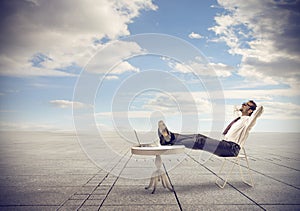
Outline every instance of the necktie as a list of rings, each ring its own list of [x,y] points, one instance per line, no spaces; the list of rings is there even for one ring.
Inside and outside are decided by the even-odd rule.
[[[233,124],[239,120],[241,118],[239,117],[238,117],[232,121],[226,128],[223,133],[223,135],[226,135],[229,130]]]

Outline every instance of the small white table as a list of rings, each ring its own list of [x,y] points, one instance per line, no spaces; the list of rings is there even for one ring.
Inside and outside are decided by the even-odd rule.
[[[161,180],[162,184],[164,188],[168,188],[171,191],[173,191],[173,187],[172,187],[168,178],[165,171],[162,170],[162,162],[161,155],[165,155],[176,154],[184,153],[185,146],[183,145],[177,145],[175,146],[142,146],[132,147],[131,150],[132,154],[139,155],[156,156],[155,160],[155,164],[157,168],[152,174],[149,185],[145,188],[148,189],[152,187],[153,187],[152,195],[153,194],[154,194],[156,189],[157,183]]]

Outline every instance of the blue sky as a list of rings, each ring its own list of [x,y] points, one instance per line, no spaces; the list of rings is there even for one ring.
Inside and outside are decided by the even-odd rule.
[[[262,1],[258,0],[242,1],[235,0],[203,1],[152,1],[148,0],[118,1],[73,1],[69,0],[59,1],[33,0],[15,1],[1,0],[0,73],[0,124],[2,130],[47,130],[51,131],[74,130],[72,105],[76,115],[82,109],[90,109],[93,113],[97,127],[104,129],[114,129],[127,128],[141,130],[153,130],[156,120],[163,118],[172,130],[211,131],[213,121],[218,121],[220,129],[233,118],[233,107],[251,98],[265,107],[265,112],[253,130],[267,132],[299,132],[300,124],[299,73],[300,54],[299,47],[299,11],[293,8],[299,8],[299,1]],[[151,55],[144,51],[147,43],[151,49],[151,42],[139,43],[127,37],[146,33],[169,35],[198,49],[201,54],[198,59],[179,61],[167,55]],[[83,75],[82,72],[90,72],[103,81],[95,81],[98,87],[95,93],[90,93],[87,85],[84,90],[86,95],[93,94],[93,102],[83,102],[73,98],[78,79]],[[213,99],[209,97],[214,92],[212,83],[219,83],[222,88],[217,90],[224,95],[224,99]],[[171,53],[178,51],[182,58],[191,52],[168,45],[162,51]],[[216,120],[213,108],[218,102],[222,107],[220,118]],[[118,57],[120,61],[110,72],[108,63]],[[146,90],[139,90],[147,81],[153,88]],[[111,49],[104,57],[98,56],[102,49]],[[122,40],[117,47],[112,47],[115,41]],[[206,83],[212,87],[205,88]]]

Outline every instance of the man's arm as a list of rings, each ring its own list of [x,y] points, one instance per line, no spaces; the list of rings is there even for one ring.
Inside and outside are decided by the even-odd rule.
[[[250,117],[247,123],[248,130],[249,130],[253,127],[255,123],[257,118],[263,113],[263,106],[258,106],[258,107]]]

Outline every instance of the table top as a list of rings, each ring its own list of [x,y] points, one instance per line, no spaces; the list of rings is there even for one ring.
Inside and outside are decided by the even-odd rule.
[[[183,145],[177,145],[175,146],[138,146],[132,147],[131,150],[132,154],[141,155],[156,155],[179,154],[184,152],[185,146]]]

